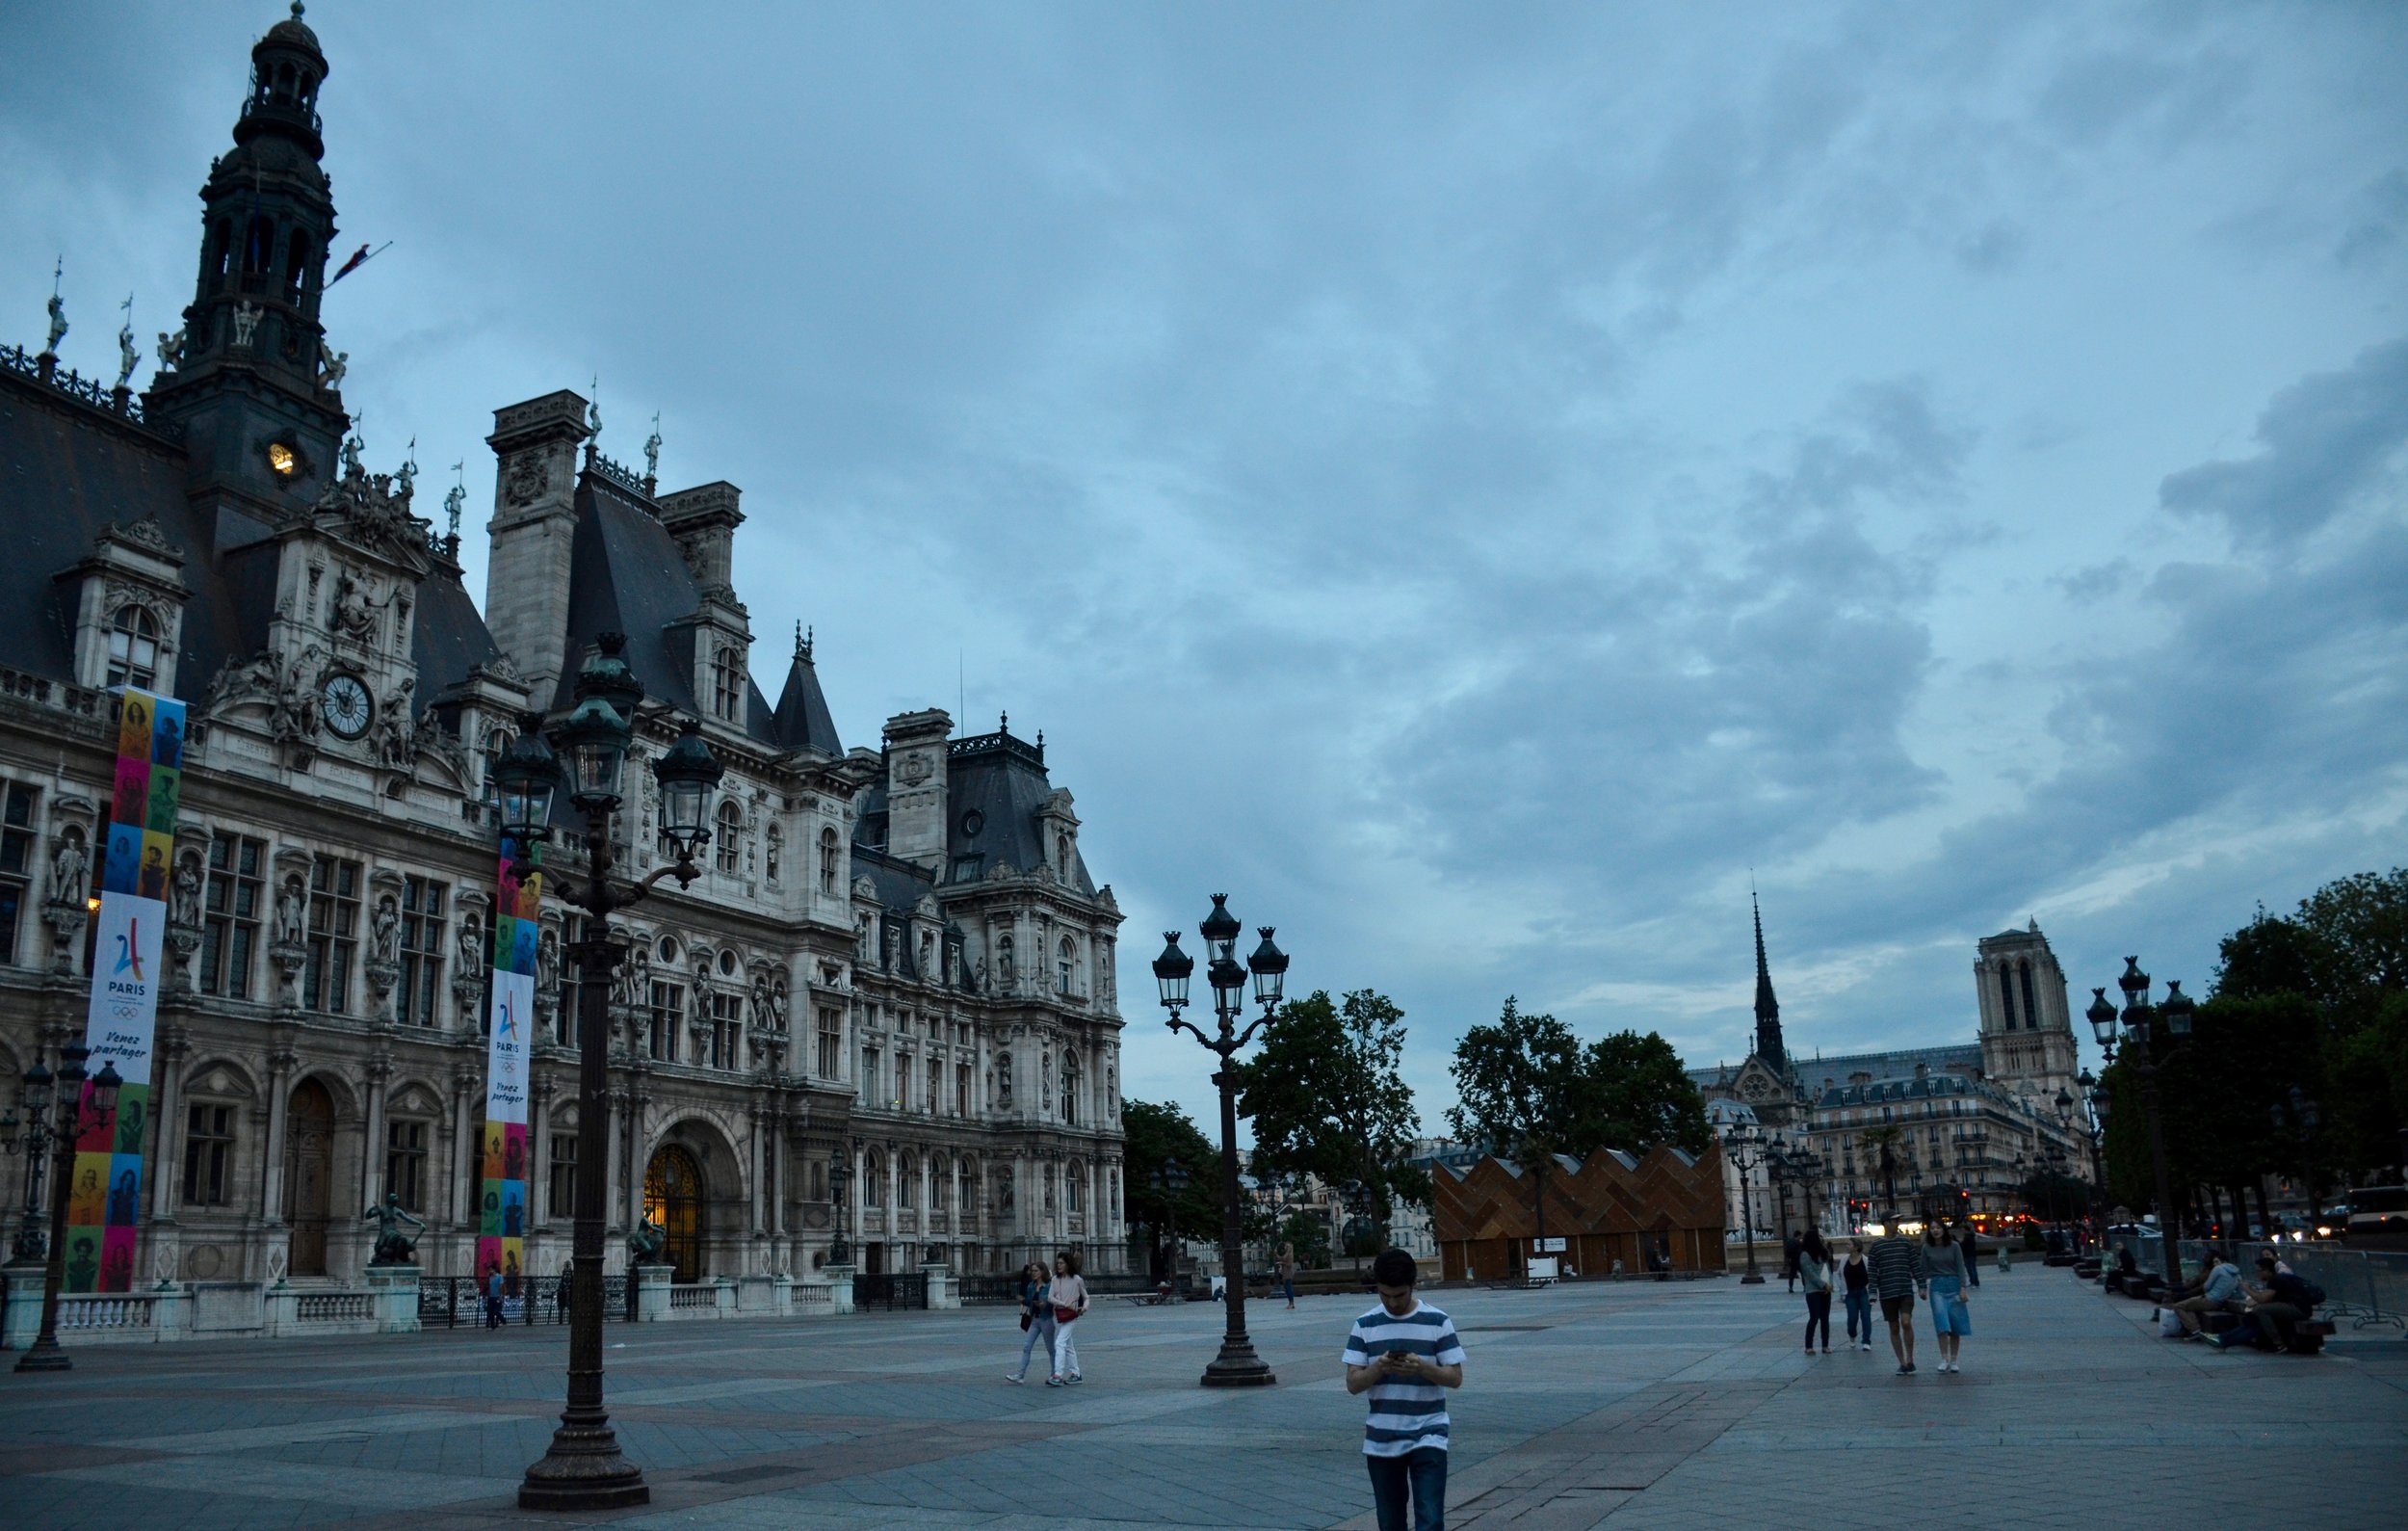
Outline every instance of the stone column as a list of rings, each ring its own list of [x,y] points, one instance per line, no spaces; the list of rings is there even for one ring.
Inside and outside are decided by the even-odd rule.
[[[623,1226],[632,1231],[642,1219],[644,1183],[649,1165],[641,1149],[645,1137],[642,1117],[649,1095],[640,1090],[632,1090],[629,1095],[624,1114],[627,1145],[627,1193]]]
[[[463,1069],[455,1071],[452,1083],[454,1095],[453,1154],[450,1196],[455,1228],[474,1233],[480,1226],[481,1208],[468,1189],[481,1148],[481,1122],[477,1119],[472,1095],[473,1076]]]
[[[548,1225],[552,1212],[548,1196],[549,1142],[548,1122],[553,1088],[550,1077],[538,1074],[530,1080],[529,1123],[528,1177],[529,1237],[533,1237],[536,1228]]]
[[[866,1150],[863,1145],[856,1143],[851,1148],[852,1191],[848,1205],[848,1241],[852,1246],[854,1260],[859,1260],[858,1249],[864,1228],[863,1210],[869,1188],[866,1174]]]
[[[764,1130],[764,1110],[756,1101],[748,1107],[749,1138],[746,1150],[749,1163],[749,1234],[756,1239],[765,1234],[764,1196],[769,1150]]]
[[[268,1082],[268,1120],[263,1150],[262,1224],[271,1228],[283,1226],[282,1202],[284,1148],[289,1074],[297,1061],[293,1053],[279,1046],[271,1056]]]
[[[374,1055],[365,1066],[365,1139],[362,1151],[361,1187],[363,1205],[373,1206],[380,1201],[382,1193],[382,1156],[385,1146],[385,1111],[391,1068],[388,1058]]]
[[[182,1143],[177,1123],[182,1069],[189,1048],[182,1026],[166,1029],[157,1052],[158,1070],[151,1112],[157,1138],[154,1172],[152,1224],[173,1224],[178,1203],[178,1179]]]

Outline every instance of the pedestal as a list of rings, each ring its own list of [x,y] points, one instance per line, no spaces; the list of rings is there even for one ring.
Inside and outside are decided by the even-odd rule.
[[[667,1320],[670,1307],[670,1286],[674,1268],[667,1265],[643,1265],[636,1268],[637,1299],[636,1318],[640,1322],[659,1322]]]
[[[7,1294],[4,1330],[0,1330],[0,1348],[21,1351],[30,1346],[39,1331],[45,1269],[41,1264],[25,1265],[10,1264],[5,1269]]]
[[[920,1271],[926,1283],[927,1305],[930,1310],[957,1308],[960,1305],[958,1293],[951,1280],[949,1266],[941,1261],[921,1264]]]
[[[371,1294],[378,1333],[417,1333],[421,1328],[419,1302],[420,1271],[416,1265],[370,1265],[365,1272],[364,1282]]]
[[[186,1338],[191,1324],[183,1290],[173,1282],[163,1279],[149,1293],[152,1305],[151,1321],[155,1339],[159,1341],[174,1341]]]
[[[829,1289],[830,1312],[837,1314],[848,1314],[854,1311],[853,1289],[854,1266],[831,1263],[823,1268],[822,1275]]]

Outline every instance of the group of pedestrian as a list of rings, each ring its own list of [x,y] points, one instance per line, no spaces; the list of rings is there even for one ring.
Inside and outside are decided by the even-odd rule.
[[[1873,1347],[1872,1303],[1877,1299],[1900,1376],[1917,1371],[1915,1307],[1919,1300],[1927,1301],[1940,1357],[1937,1370],[1959,1373],[1962,1342],[1971,1333],[1969,1293],[1979,1284],[1970,1229],[1961,1243],[1943,1226],[1934,1222],[1918,1240],[1892,1227],[1865,1250],[1852,1241],[1839,1262],[1819,1230],[1810,1230],[1799,1241],[1794,1266],[1807,1305],[1806,1355],[1820,1354],[1831,1355],[1830,1307],[1835,1286],[1845,1295],[1847,1346],[1869,1353]]]
[[[1033,1351],[1042,1344],[1049,1363],[1048,1386],[1073,1386],[1084,1382],[1075,1341],[1075,1324],[1089,1307],[1089,1293],[1082,1276],[1082,1255],[1073,1249],[1058,1254],[1050,1273],[1039,1263],[1032,1260],[1022,1269],[1020,1284],[1020,1324],[1026,1334],[1017,1369],[1005,1375],[1013,1384],[1024,1384]]]

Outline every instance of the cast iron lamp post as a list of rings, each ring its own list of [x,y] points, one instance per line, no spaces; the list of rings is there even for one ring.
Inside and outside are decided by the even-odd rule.
[[[828,1254],[828,1263],[840,1265],[848,1263],[851,1254],[848,1238],[849,1226],[848,1194],[851,1174],[848,1159],[841,1154],[830,1167],[829,1175],[834,1230]]]
[[[2132,1061],[2140,1083],[2148,1128],[2158,1204],[2164,1275],[2170,1294],[2182,1286],[2179,1235],[2164,1148],[2158,1090],[2158,1073],[2162,1061],[2152,1046],[2152,1031],[2159,1028],[2177,1041],[2165,1057],[2180,1053],[2182,1041],[2190,1035],[2196,1005],[2181,991],[2180,980],[2169,980],[2166,996],[2160,1004],[2149,1004],[2150,976],[2138,969],[2136,956],[2127,958],[2127,969],[2117,982],[2127,1000],[2120,1018]],[[2107,1064],[2114,1064],[2119,1016],[2099,986],[2086,1015]]]
[[[1724,1137],[1727,1158],[1738,1173],[1747,1252],[1747,1269],[1741,1284],[1763,1284],[1765,1280],[1758,1266],[1754,1236],[1752,1193],[1748,1178],[1750,1173],[1766,1162],[1766,1151],[1762,1147],[1760,1130],[1753,1122],[1740,1122],[1728,1129]]]
[[[1176,1284],[1178,1237],[1176,1226],[1176,1201],[1186,1191],[1191,1178],[1187,1168],[1174,1159],[1155,1166],[1150,1177],[1150,1183],[1162,1211],[1158,1230],[1162,1235],[1163,1272],[1165,1284]]]
[[[1152,965],[1171,1031],[1187,1030],[1221,1061],[1214,1079],[1219,1090],[1222,1148],[1222,1260],[1227,1322],[1220,1351],[1200,1379],[1206,1386],[1269,1386],[1276,1382],[1272,1371],[1256,1354],[1245,1329],[1236,1117],[1237,1080],[1233,1058],[1269,1019],[1281,998],[1289,958],[1272,943],[1272,927],[1260,927],[1261,943],[1243,966],[1234,956],[1243,926],[1225,908],[1225,895],[1215,894],[1213,911],[1198,927],[1208,954],[1207,979],[1213,990],[1218,1035],[1210,1035],[1182,1017],[1195,961],[1179,949],[1179,932],[1165,933],[1166,946]],[[1248,969],[1262,1015],[1239,1033],[1234,1022],[1242,1013]]]
[[[48,1135],[45,1123],[52,1105],[54,1075],[39,1060],[22,1077],[20,1102],[26,1118],[22,1122],[13,1109],[0,1121],[0,1150],[12,1155],[23,1150],[27,1159],[23,1190],[23,1206],[9,1263],[24,1267],[46,1260],[46,1216],[42,1201]]]
[[[564,879],[551,891],[588,915],[584,937],[569,948],[585,980],[580,985],[579,1171],[576,1176],[566,1406],[546,1455],[527,1469],[517,1497],[521,1509],[602,1510],[648,1503],[649,1490],[639,1467],[622,1455],[603,1403],[602,1272],[608,1162],[608,983],[620,950],[610,938],[610,915],[644,898],[663,878],[675,877],[683,887],[699,875],[693,855],[708,838],[706,805],[723,771],[690,719],[676,744],[653,764],[663,802],[661,831],[679,859],[626,887],[614,883],[609,820],[621,802],[620,777],[643,690],[622,658],[620,634],[601,634],[575,683],[576,705],[555,730],[572,804],[582,816],[587,876],[581,885]],[[523,860],[545,834],[562,765],[532,717],[497,768],[505,857]]]
[[[2085,1069],[2078,1080],[2089,1107],[2089,1122],[2083,1132],[2089,1146],[2096,1199],[2092,1220],[2096,1246],[2104,1250],[2105,1217],[2113,1201],[2104,1171],[2103,1143],[2110,1101],[2107,1092],[2095,1075]]]
[[[92,1085],[89,1102],[82,1097],[89,1049],[77,1043],[62,1047],[62,1063],[51,1106],[56,1118],[45,1126],[42,1112],[36,1104],[39,1089],[52,1078],[39,1063],[24,1077],[27,1111],[33,1120],[27,1131],[28,1149],[44,1154],[50,1177],[49,1235],[39,1335],[13,1368],[19,1372],[70,1370],[73,1362],[57,1341],[57,1316],[65,1271],[65,1240],[75,1143],[87,1126],[101,1126],[113,1121],[120,1082],[112,1061],[105,1061]]]

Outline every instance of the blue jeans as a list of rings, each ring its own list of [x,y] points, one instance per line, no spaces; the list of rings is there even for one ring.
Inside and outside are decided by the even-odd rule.
[[[1424,1446],[1399,1457],[1365,1456],[1372,1483],[1379,1531],[1408,1531],[1407,1508],[1409,1500],[1413,1510],[1409,1531],[1444,1531],[1444,1504],[1449,1453],[1443,1448]]]
[[[1874,1336],[1874,1322],[1871,1300],[1871,1288],[1845,1291],[1846,1322],[1846,1333],[1850,1340],[1858,1340],[1861,1332],[1862,1343],[1871,1344]]]
[[[1056,1327],[1049,1308],[1045,1316],[1034,1319],[1025,1334],[1017,1374],[1023,1376],[1027,1373],[1032,1353],[1040,1347],[1048,1361],[1049,1375],[1053,1366],[1053,1356]]]

